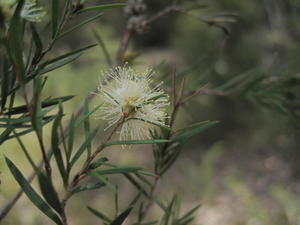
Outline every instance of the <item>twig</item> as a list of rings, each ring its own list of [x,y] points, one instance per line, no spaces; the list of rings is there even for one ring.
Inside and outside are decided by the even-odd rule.
[[[86,161],[79,172],[75,175],[74,176],[73,180],[68,188],[65,196],[62,202],[63,207],[65,207],[67,201],[72,195],[71,191],[79,182],[80,181],[86,177],[91,163],[96,157],[97,155],[105,149],[105,145],[106,145],[108,141],[110,141],[112,137],[120,126],[123,124],[126,118],[124,117],[122,117],[114,128],[103,142],[98,146],[96,150]]]
[[[181,10],[181,9],[177,4],[173,4],[169,6],[163,10],[159,12],[153,16],[148,19],[144,21],[142,25],[147,26],[151,23],[172,12],[180,12]]]
[[[119,65],[123,63],[124,56],[126,51],[127,50],[130,38],[133,32],[133,29],[128,25],[127,25],[122,37],[121,41],[120,42],[120,46],[117,55],[116,60],[116,64]]]

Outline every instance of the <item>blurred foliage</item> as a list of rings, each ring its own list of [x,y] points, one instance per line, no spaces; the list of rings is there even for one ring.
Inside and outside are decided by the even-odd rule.
[[[163,180],[168,186],[160,191],[165,197],[156,203],[164,213],[160,224],[184,224],[195,217],[187,214],[179,214],[179,197],[172,193],[181,187],[181,192],[190,199],[190,204],[183,208],[192,208],[195,201],[203,201],[204,207],[197,214],[195,222],[205,224],[299,224],[299,180],[300,174],[298,145],[299,111],[299,18],[300,2],[296,0],[257,0],[245,2],[236,0],[218,1],[195,1],[181,0],[176,2],[179,9],[165,15],[134,33],[124,60],[137,67],[154,66],[157,72],[155,79],[164,80],[166,89],[173,85],[171,75],[176,67],[177,73],[176,78],[178,89],[182,78],[186,79],[184,94],[188,95],[199,91],[200,97],[193,98],[191,103],[184,104],[178,114],[179,119],[174,125],[175,129],[187,126],[195,121],[212,120],[221,121],[218,125],[187,142],[184,148],[172,145],[158,144],[154,153],[157,162],[171,162],[180,153],[184,156],[178,159],[179,168],[168,171],[167,175],[175,177],[179,181]],[[90,14],[80,14],[78,18],[72,19],[66,28],[61,39],[38,70],[39,73],[45,73],[57,67],[72,62],[72,64],[49,73],[40,106],[62,103],[67,97],[56,98],[58,96],[77,95],[73,100],[64,103],[64,113],[70,118],[74,108],[94,87],[98,81],[99,71],[111,66],[127,18],[120,10],[111,10],[103,16],[94,14],[102,20],[89,26],[75,27],[83,21],[89,22]],[[101,204],[82,191],[102,187],[104,182],[113,191],[124,188],[124,192],[133,194],[127,186],[117,182],[118,187],[111,181],[93,174],[92,184],[78,187],[83,193],[74,198],[73,215],[83,212],[79,206],[84,198],[90,200],[90,211],[106,223],[110,223],[130,212],[131,207],[122,212],[115,209],[107,193],[102,194],[103,200]],[[156,13],[169,7],[174,1],[145,0],[147,9],[138,22],[153,18]],[[87,130],[86,124],[80,128],[73,144],[75,148],[90,148],[83,140],[90,135],[94,135],[93,130],[98,124],[91,123],[91,128]],[[9,102],[1,101],[2,109],[8,115],[14,112],[27,113],[21,97],[16,96],[15,101],[19,106],[8,108]],[[32,130],[30,117],[26,115],[9,122],[26,133]],[[45,137],[50,137],[51,129],[47,124],[58,118],[56,114],[42,117]],[[148,183],[134,174],[128,181],[140,190]],[[3,97],[14,85],[15,79],[6,80],[1,77]],[[48,40],[47,32],[41,28],[41,24],[34,24],[31,29],[33,37],[37,28],[41,40]],[[126,159],[117,159],[135,163],[134,159],[149,161],[141,152],[135,152]],[[7,8],[1,7],[0,21],[1,31],[7,27],[5,17],[9,14]],[[2,147],[11,160],[15,153],[10,153],[8,149],[17,148],[15,143],[7,142]],[[39,154],[32,142],[33,136],[27,135],[23,137],[25,144],[30,143],[37,160]],[[132,209],[138,220],[142,218],[144,205],[140,202],[139,209]],[[89,8],[96,4],[110,4],[110,1],[85,1],[85,7]],[[39,49],[41,43],[36,38],[32,44],[36,49],[31,58],[41,53]],[[157,172],[164,173],[167,163],[155,165]],[[52,8],[48,1],[39,1],[47,12]],[[81,224],[91,220],[90,215],[85,215],[76,223]],[[79,52],[87,49],[78,46],[91,46],[90,50],[78,59]],[[28,37],[23,37],[26,43],[24,51],[29,52],[30,41]],[[46,13],[43,24],[47,25],[53,15]],[[23,208],[17,208],[11,215],[26,213]],[[10,191],[5,190],[0,199],[9,199]],[[1,164],[1,181],[6,170],[2,159]],[[23,224],[17,219],[12,219],[10,224]],[[108,208],[100,212],[93,205]],[[7,128],[7,120],[2,119],[2,127]],[[1,68],[7,68],[5,61],[0,61]],[[223,140],[222,144],[211,147],[218,140]],[[18,156],[16,162],[22,163],[23,156]],[[160,149],[169,149],[163,156]],[[55,30],[55,23],[47,26]],[[170,152],[174,153],[174,158],[167,156]],[[18,55],[11,56],[17,61]],[[74,31],[72,35],[67,35],[69,31]],[[151,224],[156,221],[149,221],[145,224]],[[0,54],[5,55],[3,47]],[[97,42],[99,46],[92,46]],[[1,134],[6,135],[9,130]],[[11,48],[18,46],[13,44]],[[46,109],[43,113],[49,113]],[[36,117],[38,123],[40,118]]]

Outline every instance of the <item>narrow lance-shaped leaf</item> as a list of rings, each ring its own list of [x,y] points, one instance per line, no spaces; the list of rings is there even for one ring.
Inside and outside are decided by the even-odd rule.
[[[72,114],[69,124],[68,142],[67,160],[69,163],[70,159],[72,153],[74,140],[75,130],[75,124],[76,118],[75,120],[74,114]]]
[[[90,11],[99,10],[103,10],[107,9],[116,8],[123,7],[127,5],[126,3],[114,3],[110,4],[105,4],[97,6],[89,7],[83,9],[78,12],[79,13],[87,12]]]
[[[89,211],[99,218],[103,220],[104,222],[111,223],[112,221],[111,219],[101,212],[93,208],[88,206],[89,207],[87,207]]]
[[[9,69],[8,62],[6,57],[4,57],[3,62],[2,78],[1,85],[1,112],[3,112],[7,100],[9,84]]]
[[[124,173],[137,172],[139,170],[143,169],[142,167],[134,166],[121,166],[123,167],[119,166],[121,167],[110,168],[108,169],[98,170],[94,172],[95,174],[100,175],[117,174]]]
[[[43,45],[39,35],[34,24],[32,23],[31,22],[30,26],[32,34],[32,36],[36,49],[34,57],[34,60],[36,60],[41,54],[43,50]],[[33,63],[35,63],[34,61]]]
[[[93,190],[98,189],[105,186],[106,184],[103,182],[98,182],[94,184],[87,184],[85,185],[77,186],[73,189],[71,190],[72,194],[84,191]]]
[[[179,156],[181,152],[181,146],[180,146],[176,148],[175,148],[171,155],[165,158],[162,165],[161,166],[159,173],[160,174],[162,175],[163,174],[171,167]]]
[[[3,142],[16,137],[15,135],[10,135],[10,133],[16,128],[13,126],[11,126],[9,127],[2,132],[0,136],[0,144],[4,143]],[[34,130],[31,125],[31,128],[25,130],[17,133],[18,136],[21,136],[29,133],[33,131]],[[42,126],[43,126],[48,123],[52,121],[55,117],[53,116],[48,116],[50,117],[45,117],[43,121]]]
[[[124,175],[132,185],[136,187],[144,196],[149,197],[150,197],[145,188],[138,182],[129,174],[124,174]]]
[[[201,205],[197,205],[197,206],[193,208],[181,217],[178,221],[178,223],[181,223],[186,220],[191,218],[194,213],[201,207]]]
[[[72,4],[73,0],[65,0],[65,3],[62,15],[58,26],[57,30],[60,30],[61,31],[65,23],[65,21],[69,13],[72,13]],[[55,37],[56,39],[58,34]]]
[[[172,211],[175,201],[176,197],[177,199],[176,195],[174,195],[170,203],[167,208],[166,207],[165,213],[162,219],[162,223],[160,224],[168,225],[171,214],[172,216]]]
[[[63,224],[59,218],[56,213],[54,213],[46,202],[38,195],[25,178],[15,165],[7,158],[5,158],[7,164],[10,170],[14,177],[21,187],[24,192],[34,205],[58,225],[63,225]]]
[[[86,98],[84,102],[83,115],[86,116],[86,120],[85,118],[84,123],[85,137],[87,138],[90,131],[90,126],[89,115],[88,117],[89,113],[89,104],[88,106],[89,102],[87,98]],[[87,157],[89,158],[91,154],[91,143],[88,143],[87,146]]]
[[[41,191],[45,199],[49,205],[53,207],[59,214],[62,214],[63,210],[59,200],[57,192],[55,190],[50,177],[47,177],[44,173],[40,172],[38,174],[38,178]]]
[[[42,137],[42,121],[43,115],[41,110],[42,110],[41,100],[42,82],[42,78],[40,77],[36,77],[34,80],[34,87],[33,103],[32,122],[33,127],[38,134]]]
[[[170,140],[164,139],[152,139],[150,140],[129,140],[119,141],[109,142],[104,146],[106,147],[114,145],[124,145],[141,144],[154,144],[170,142]]]
[[[59,111],[54,122],[52,127],[52,131],[51,144],[54,156],[55,159],[60,173],[64,182],[65,186],[66,185],[67,179],[67,172],[66,172],[62,156],[61,151],[59,147],[59,143],[60,143],[58,131],[63,115],[63,110],[61,104],[59,107]]]
[[[172,141],[185,142],[191,137],[209,128],[218,123],[218,121],[207,121],[207,122],[203,124],[199,124],[194,128],[187,130],[186,131],[173,136],[172,139]]]
[[[52,71],[68,64],[72,62],[81,56],[81,53],[76,53],[78,54],[72,55],[69,57],[55,63],[51,64],[48,66],[39,71],[39,73],[37,74],[41,75]],[[48,64],[48,62],[45,63]]]
[[[14,70],[15,71],[18,78],[22,86],[24,83],[24,72],[23,51],[22,42],[23,34],[22,21],[20,15],[22,9],[25,1],[24,0],[20,0],[15,11],[9,27],[9,31],[8,46],[9,46],[8,53],[10,56],[13,62]]]
[[[143,201],[141,202],[140,203],[138,211],[138,222],[141,222],[143,219],[145,215],[145,212],[147,211],[144,210],[145,206],[144,207],[144,202]]]
[[[60,35],[59,36],[58,38],[61,38],[66,35],[80,28],[86,24],[91,22],[97,19],[103,15],[102,13],[96,15],[95,16],[88,19],[78,24],[66,31]]]
[[[135,205],[142,195],[142,193],[140,190],[138,193],[129,204],[129,206],[133,206],[132,207]]]
[[[116,218],[109,224],[111,225],[122,225],[123,223],[130,213],[133,207],[130,207],[124,211]]]
[[[77,54],[78,53],[80,53],[86,50],[94,47],[98,45],[96,44],[93,44],[86,46],[75,50],[64,54],[54,58],[47,61],[48,64],[51,64],[61,60]]]
[[[115,185],[110,182],[109,182],[108,178],[103,177],[103,176],[98,174],[94,172],[90,172],[90,175],[94,176],[102,182],[110,189],[114,192],[117,192],[117,189]]]
[[[84,152],[86,149],[88,144],[90,144],[96,135],[99,129],[100,128],[97,128],[95,129],[89,133],[86,139],[75,154],[73,158],[72,158],[70,163],[70,167],[72,167],[74,164],[80,157]]]
[[[102,49],[104,55],[107,63],[107,65],[112,66],[113,64],[111,57],[104,42],[99,33],[94,30],[94,34],[99,44]]]
[[[42,100],[41,107],[43,108],[55,105],[59,103],[60,102],[64,102],[69,100],[73,98],[75,96],[62,96],[64,97],[60,97],[51,99],[47,99],[43,101]],[[12,115],[24,113],[27,113],[28,111],[27,105],[23,105],[21,106],[15,107],[10,109],[9,111],[4,114],[6,115]]]
[[[108,158],[104,157],[103,157],[99,159],[89,165],[88,169],[93,170],[91,169],[95,169],[103,165],[104,165],[104,163],[108,161]]]
[[[57,33],[58,25],[58,21],[59,5],[59,0],[52,0],[52,20],[51,18],[52,26],[52,38],[56,38],[55,37]]]

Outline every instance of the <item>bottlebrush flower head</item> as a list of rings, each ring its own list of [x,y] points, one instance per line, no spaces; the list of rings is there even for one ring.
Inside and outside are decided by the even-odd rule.
[[[166,108],[169,104],[169,99],[165,92],[160,88],[161,84],[154,86],[151,77],[153,75],[153,71],[149,69],[141,73],[138,72],[127,66],[122,67],[117,67],[111,70],[106,73],[106,78],[98,87],[97,95],[101,97],[104,103],[100,109],[101,111],[100,116],[109,123],[109,127],[114,125],[123,119],[124,121],[121,126],[120,135],[120,140],[143,140],[152,138],[152,133],[160,126],[165,126],[165,122],[167,117]]]

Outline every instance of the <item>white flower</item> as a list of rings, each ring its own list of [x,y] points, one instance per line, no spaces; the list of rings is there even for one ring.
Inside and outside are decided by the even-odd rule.
[[[42,18],[45,16],[46,12],[43,7],[38,6],[38,4],[37,0],[25,0],[20,15],[22,18],[31,22],[41,22]],[[16,8],[17,4],[20,1],[14,0],[0,0],[0,10],[4,15],[6,21],[9,21],[13,15]]]
[[[120,133],[120,140],[143,140],[152,138],[152,134],[158,126],[165,126],[165,121],[167,117],[166,111],[166,107],[169,103],[168,96],[159,88],[160,84],[151,88],[152,82],[151,78],[152,70],[148,70],[141,74],[132,69],[127,66],[124,67],[118,67],[107,72],[105,82],[102,82],[98,88],[98,94],[104,102],[104,104],[100,109],[102,118],[108,121],[109,127],[119,122],[124,118]]]
[[[41,22],[42,18],[45,16],[46,12],[43,7],[39,7],[37,4],[37,0],[26,0],[24,5],[21,11],[21,17],[31,22]]]

